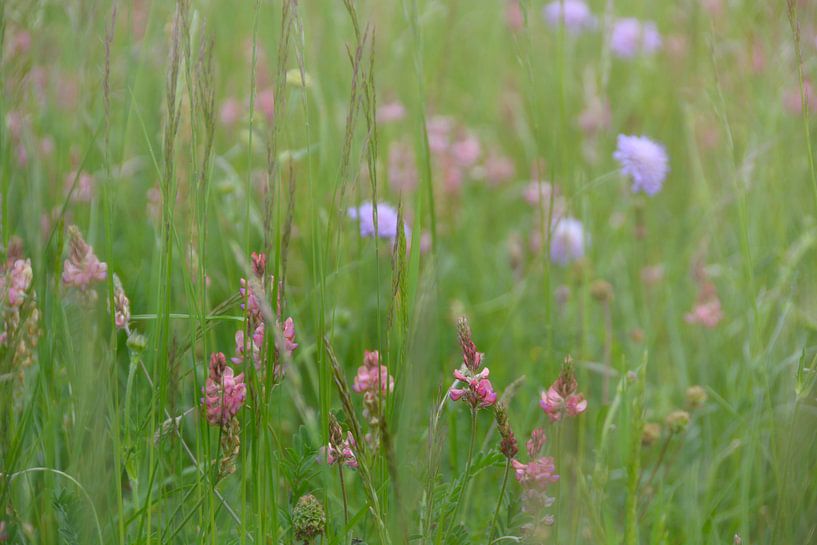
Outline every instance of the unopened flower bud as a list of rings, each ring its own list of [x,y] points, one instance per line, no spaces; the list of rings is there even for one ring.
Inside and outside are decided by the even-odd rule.
[[[130,350],[134,352],[142,352],[145,350],[147,343],[146,336],[133,332],[128,336],[127,345]]]
[[[613,299],[613,288],[611,284],[603,279],[594,281],[590,288],[590,294],[595,300],[601,303],[608,302]]]
[[[657,423],[652,422],[645,424],[642,434],[642,445],[647,446],[651,445],[660,438],[661,432],[661,426]]]
[[[680,410],[675,410],[666,417],[666,424],[672,433],[680,433],[684,431],[688,425],[690,420],[690,416],[688,412]]]
[[[698,408],[705,404],[707,400],[708,396],[706,390],[702,387],[698,385],[694,385],[687,389],[686,393],[686,397],[688,405],[692,408]]]

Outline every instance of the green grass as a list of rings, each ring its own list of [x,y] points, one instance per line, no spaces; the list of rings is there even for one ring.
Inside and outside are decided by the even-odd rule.
[[[817,543],[817,186],[813,152],[814,116],[785,103],[816,101],[810,82],[817,81],[816,7],[807,2],[723,2],[723,16],[712,16],[699,1],[664,2],[587,0],[594,13],[654,19],[665,40],[662,52],[624,62],[610,53],[603,28],[576,36],[543,22],[543,0],[519,0],[525,24],[513,32],[505,22],[505,2],[452,0],[85,2],[7,1],[1,4],[0,186],[3,262],[21,243],[34,275],[21,321],[36,308],[37,346],[25,331],[0,346],[0,519],[12,544],[293,543],[292,511],[301,496],[312,493],[327,511],[322,544],[393,543],[728,544],[739,534],[743,543]],[[519,444],[521,462],[530,430],[544,426],[560,480],[549,487],[555,525],[530,532],[520,484],[507,472],[492,409],[478,411],[473,425],[467,405],[445,399],[461,360],[455,326],[459,315],[467,316]],[[267,256],[266,371],[236,364],[248,383],[233,474],[220,471],[227,429],[206,423],[199,402],[212,352],[236,353],[234,336],[250,319],[240,306],[239,279],[251,276],[251,252]],[[483,149],[510,157],[517,173],[505,184],[493,186],[467,173],[459,194],[444,192],[445,174],[427,130],[440,114],[477,136]],[[584,260],[562,267],[529,248],[532,234],[549,243],[550,202],[531,207],[522,196],[537,175],[556,184],[590,239]],[[647,135],[667,146],[671,171],[661,193],[651,198],[631,194],[612,157],[618,133]],[[109,271],[86,295],[61,283],[69,225],[77,225]],[[555,380],[569,354],[589,410],[553,424],[538,406],[539,394]],[[346,209],[372,199],[393,204],[412,233],[392,244],[362,237]],[[377,349],[397,384],[379,398],[382,422],[367,423],[361,395],[350,390],[364,351]],[[330,414],[356,435],[359,469],[318,464],[318,449],[330,440]],[[280,296],[282,319],[293,316],[299,345],[280,380],[270,370],[278,352],[271,338]],[[725,317],[714,329],[687,323],[703,274],[716,287]],[[399,194],[389,183],[389,153],[403,141],[413,148],[417,187]],[[114,272],[120,278],[132,306],[131,330],[145,337],[140,348],[113,326]],[[594,94],[610,103],[610,125],[594,135],[584,134],[576,120]],[[407,115],[395,123],[377,123],[377,108],[397,98]],[[692,414],[687,428],[671,434],[663,420],[677,409]],[[232,125],[220,117],[226,99],[235,98],[243,112]],[[685,393],[694,384],[708,392],[702,407],[690,407]],[[662,435],[650,445],[640,439],[649,423],[662,423]],[[93,176],[92,199],[78,201],[83,173]],[[644,282],[643,268],[661,265],[660,282]],[[6,291],[0,299],[4,328],[13,312]],[[612,300],[596,298],[600,279],[612,286]],[[274,116],[267,115],[264,91],[275,92]],[[27,363],[15,346],[22,338],[33,350]],[[370,431],[382,437],[374,448],[363,438]]]

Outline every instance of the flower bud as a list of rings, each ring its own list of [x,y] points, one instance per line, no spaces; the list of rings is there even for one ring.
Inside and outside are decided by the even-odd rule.
[[[642,445],[647,446],[651,445],[660,438],[661,434],[661,428],[660,424],[653,422],[645,424],[642,434]]]
[[[686,397],[688,405],[692,408],[698,408],[705,404],[707,400],[708,396],[706,391],[703,387],[698,385],[694,385],[687,389],[686,393]]]
[[[613,299],[613,288],[610,283],[602,279],[593,282],[590,288],[590,293],[593,298],[600,303],[609,302]]]
[[[666,417],[666,424],[672,433],[680,433],[684,431],[688,425],[690,420],[690,416],[688,412],[680,410],[675,410]]]

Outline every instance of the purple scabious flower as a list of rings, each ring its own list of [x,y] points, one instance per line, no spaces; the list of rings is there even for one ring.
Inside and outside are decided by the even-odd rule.
[[[375,205],[367,202],[362,204],[358,207],[349,208],[347,213],[349,217],[358,221],[362,238],[378,236],[395,242],[397,238],[398,220],[398,214],[396,209],[388,204],[382,203]],[[407,240],[410,236],[410,230],[404,222],[404,232]],[[376,208],[377,212],[377,233],[375,233],[374,214]]]
[[[585,237],[582,224],[578,219],[567,217],[557,221],[553,228],[550,244],[550,256],[552,261],[559,265],[566,265],[584,257],[585,249]]]
[[[554,0],[545,6],[542,13],[545,19],[550,26],[557,27],[563,23],[567,31],[571,34],[576,35],[585,30],[593,29],[596,25],[596,19],[586,4],[583,0]]]
[[[643,136],[634,136],[619,134],[617,141],[617,149],[612,156],[621,164],[621,174],[632,179],[632,192],[642,191],[651,197],[660,191],[669,170],[667,153],[663,146]]]
[[[648,21],[642,22],[634,18],[624,18],[614,21],[610,36],[610,47],[613,54],[624,59],[632,59],[640,53],[648,55],[657,51],[662,46],[662,40],[655,23]]]

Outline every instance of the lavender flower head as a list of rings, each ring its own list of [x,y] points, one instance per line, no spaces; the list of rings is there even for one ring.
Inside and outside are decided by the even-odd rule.
[[[558,220],[554,227],[551,235],[550,248],[550,256],[552,261],[559,265],[566,265],[584,257],[585,251],[585,239],[584,230],[581,222],[575,218],[568,217]]]
[[[70,226],[68,230],[69,242],[69,257],[65,260],[62,278],[63,282],[66,286],[72,286],[84,291],[88,289],[92,283],[104,281],[107,273],[107,264],[99,260],[93,252],[93,248],[85,242],[77,226]]]
[[[553,27],[557,27],[563,23],[567,31],[572,35],[576,35],[585,30],[593,29],[596,25],[596,19],[586,4],[583,0],[554,0],[545,6],[542,13],[547,23]]]
[[[617,141],[617,149],[612,156],[621,164],[621,174],[632,179],[632,192],[642,191],[651,197],[660,191],[669,170],[668,161],[668,156],[664,147],[644,136],[631,136],[620,134]]]
[[[363,238],[378,236],[395,242],[397,238],[398,220],[398,213],[396,209],[388,204],[382,203],[375,205],[367,202],[362,204],[358,207],[349,208],[347,213],[350,218],[359,221],[360,234]],[[410,237],[410,230],[404,222],[404,232],[407,239]],[[374,217],[375,209],[377,210],[377,234],[375,230]]]
[[[614,55],[624,59],[630,59],[640,54],[650,55],[659,50],[662,44],[662,40],[655,23],[648,21],[642,22],[634,18],[624,18],[614,21],[610,36],[610,48]]]

